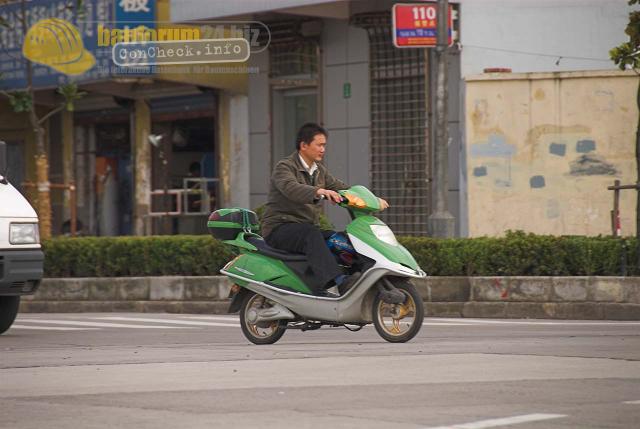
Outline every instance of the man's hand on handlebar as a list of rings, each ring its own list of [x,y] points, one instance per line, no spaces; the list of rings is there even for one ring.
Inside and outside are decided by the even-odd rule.
[[[347,201],[337,192],[330,190],[319,188],[316,193],[317,199],[318,200],[326,199],[334,204]],[[380,206],[380,211],[386,210],[389,206],[387,201],[381,198],[378,198]]]
[[[382,211],[388,208],[389,206],[388,202],[385,200],[381,198],[378,198],[379,200],[381,211]]]
[[[317,190],[316,195],[319,197],[323,197],[329,201],[330,201],[335,204],[343,201],[343,197],[338,193],[334,191],[321,188]]]

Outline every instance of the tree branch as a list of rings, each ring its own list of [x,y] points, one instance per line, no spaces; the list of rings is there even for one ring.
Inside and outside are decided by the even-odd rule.
[[[65,105],[63,102],[61,105],[49,112],[41,118],[38,121],[38,125],[42,125],[47,119],[60,111],[64,109]]]

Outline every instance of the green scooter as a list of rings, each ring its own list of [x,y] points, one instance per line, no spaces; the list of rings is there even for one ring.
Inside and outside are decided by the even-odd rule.
[[[287,329],[314,330],[323,326],[342,327],[356,332],[372,322],[379,335],[389,342],[407,342],[418,333],[423,323],[424,311],[422,298],[409,279],[426,277],[410,253],[397,240],[390,228],[371,214],[381,209],[378,198],[364,186],[354,186],[338,193],[344,198],[339,205],[349,211],[352,221],[346,226],[346,236],[355,252],[349,264],[342,264],[345,274],[361,273],[355,284],[342,294],[331,297],[313,295],[308,285],[311,276],[305,255],[287,253],[271,247],[257,233],[259,226],[255,213],[245,209],[220,209],[210,215],[207,226],[213,236],[238,249],[239,254],[219,271],[233,281],[230,313],[240,312],[240,322],[243,334],[254,344],[272,344],[279,340]]]

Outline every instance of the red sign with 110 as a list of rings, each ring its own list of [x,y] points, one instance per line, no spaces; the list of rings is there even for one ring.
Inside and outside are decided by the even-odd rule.
[[[392,14],[393,28],[393,37],[394,45],[399,48],[408,47],[432,47],[436,46],[437,40],[437,4],[433,3],[421,4],[397,4],[393,6]],[[451,4],[449,5],[448,14],[448,43],[450,46],[453,42],[453,16]]]

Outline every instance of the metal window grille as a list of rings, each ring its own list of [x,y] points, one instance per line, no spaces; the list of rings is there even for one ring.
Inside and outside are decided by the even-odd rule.
[[[391,15],[387,12],[355,15],[353,19],[354,24],[367,30],[370,44],[371,160],[371,180],[373,192],[387,199],[390,205],[389,209],[380,214],[381,218],[392,227],[398,235],[427,235],[427,220],[430,210],[429,159],[427,122],[428,118],[427,102],[428,75],[425,49],[401,49],[394,47],[391,32]]]
[[[318,53],[318,42],[316,38],[312,37],[305,37],[302,33],[302,27],[306,21],[300,20],[273,22],[268,25],[271,31],[271,42],[269,46],[270,62],[270,76],[273,77],[306,75],[311,76],[316,76],[318,72],[318,66],[319,62]]]
[[[270,73],[271,77],[275,77],[297,75],[306,75],[313,76],[317,75],[318,69],[318,64],[316,44],[309,42],[298,42],[300,43],[282,44],[278,44],[270,49]]]

